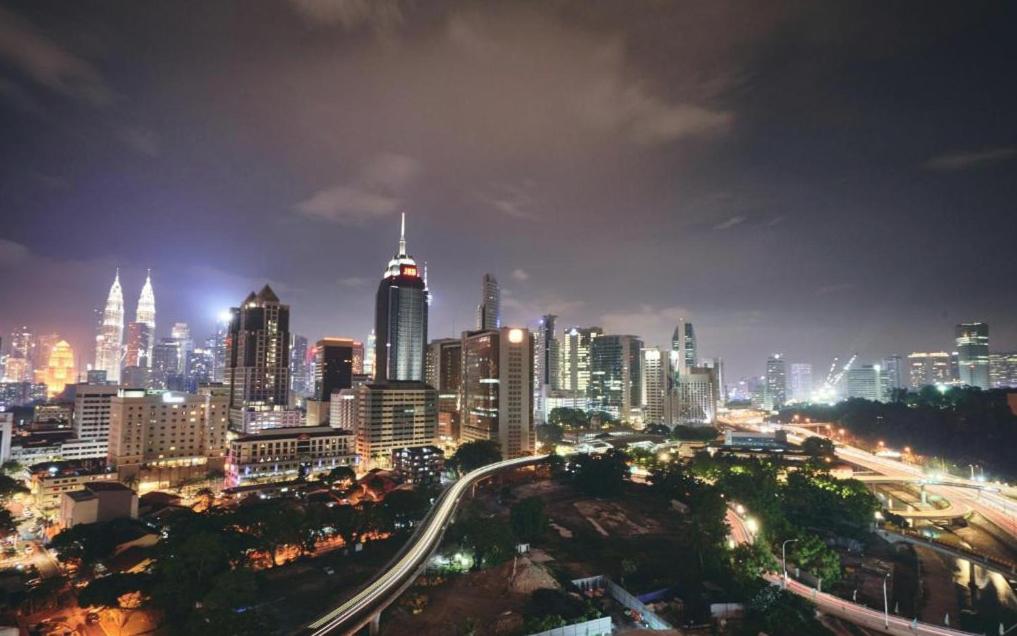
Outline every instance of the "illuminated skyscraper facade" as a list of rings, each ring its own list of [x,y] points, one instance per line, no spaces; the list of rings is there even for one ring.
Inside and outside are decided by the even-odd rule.
[[[146,325],[148,329],[147,349],[144,358],[146,364],[138,366],[150,367],[153,350],[155,342],[156,326],[156,315],[155,298],[151,278],[150,269],[146,275],[146,279],[141,291],[137,305],[135,322]]]
[[[423,382],[428,316],[427,290],[414,259],[406,253],[405,216],[403,214],[401,234],[398,251],[390,261],[378,289],[376,299],[376,314],[375,383],[380,384],[391,381],[410,381]]]
[[[122,290],[119,279],[118,270],[109,292],[96,338],[95,360],[94,369],[106,371],[107,380],[114,383],[119,383],[123,349],[122,345],[124,332],[124,303]]]
[[[641,379],[640,386],[641,392],[642,414],[644,424],[661,424],[670,425],[672,420],[671,413],[671,393],[669,389],[671,376],[670,363],[670,357],[666,351],[662,351],[659,347],[641,349]]]
[[[236,426],[244,418],[238,411],[244,409],[262,410],[289,406],[289,307],[283,304],[269,286],[265,285],[257,294],[251,292],[241,305],[232,309],[232,317],[227,338],[227,361],[225,379],[228,389],[231,424]]]
[[[989,328],[986,323],[976,322],[974,323],[963,323],[956,326],[956,348],[958,355],[958,377],[960,384],[976,387],[986,390],[991,388],[989,369]]]
[[[493,274],[487,273],[482,280],[482,300],[477,309],[477,329],[481,330],[488,329],[496,329],[500,327],[500,290],[498,282]]]
[[[73,384],[77,382],[77,372],[73,350],[70,344],[63,339],[54,345],[50,353],[48,364],[45,368],[36,370],[37,382],[47,385],[47,396],[51,398],[62,392],[68,384]]]
[[[598,327],[581,328],[573,327],[564,332],[559,347],[559,385],[562,391],[585,396],[588,392],[590,377],[590,351],[593,340],[604,332]]]
[[[766,367],[764,405],[768,409],[778,409],[787,402],[787,370],[786,361],[781,354],[774,354],[768,358]]]
[[[623,421],[635,422],[641,419],[640,403],[642,394],[641,385],[641,361],[640,352],[644,345],[638,337],[630,335],[600,335],[591,342],[591,374],[589,392],[595,408],[605,411]]]

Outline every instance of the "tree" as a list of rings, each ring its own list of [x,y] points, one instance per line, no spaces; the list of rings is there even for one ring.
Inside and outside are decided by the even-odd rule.
[[[325,481],[334,487],[339,489],[344,490],[349,488],[356,484],[356,472],[349,466],[343,465],[332,468],[326,476]]]
[[[709,426],[693,426],[677,425],[671,432],[672,437],[679,440],[694,441],[710,441],[716,439],[719,433],[717,429]]]
[[[816,535],[808,534],[801,537],[793,546],[794,560],[800,568],[818,577],[829,583],[839,580],[841,572],[840,557],[832,550]]]
[[[7,508],[0,508],[0,539],[6,538],[16,533],[17,531],[17,523],[12,513]]]
[[[801,445],[802,451],[811,457],[817,458],[822,457],[830,457],[834,455],[835,451],[834,443],[829,439],[816,436],[810,436],[803,441]]]
[[[658,423],[648,424],[644,430],[645,433],[655,435],[660,435],[667,436],[671,434],[671,429],[667,426],[663,424]]]
[[[462,475],[484,466],[501,460],[501,453],[500,444],[494,440],[480,440],[461,444],[447,464]]]
[[[816,619],[816,609],[811,603],[777,587],[767,585],[760,589],[748,604],[742,633],[751,634],[765,633],[774,636],[817,636],[830,634]]]
[[[203,487],[196,492],[195,496],[197,500],[197,504],[201,510],[208,510],[212,508],[215,498],[215,493],[210,487]]]
[[[387,494],[381,504],[383,510],[387,515],[386,521],[392,530],[397,530],[407,528],[425,516],[431,507],[430,501],[426,494],[418,490],[396,490]]]
[[[557,444],[563,439],[564,431],[560,425],[552,424],[544,424],[536,427],[537,439],[541,442],[547,444]]]
[[[510,518],[513,531],[520,540],[529,542],[541,538],[548,527],[549,520],[545,512],[544,502],[539,497],[530,497],[515,504],[511,507]]]
[[[118,625],[122,628],[130,617],[130,611],[139,608],[141,604],[141,598],[150,578],[146,574],[113,573],[106,576],[92,580],[78,595],[78,604],[82,607],[102,607],[119,611],[121,619]]]
[[[587,495],[598,497],[611,497],[620,494],[625,480],[628,475],[627,456],[623,452],[616,450],[603,454],[579,454],[574,461],[574,478],[576,486]]]
[[[117,544],[114,533],[110,531],[109,524],[103,523],[93,523],[76,525],[62,531],[53,538],[50,545],[58,554],[61,561],[78,563],[80,569],[90,569],[98,562],[111,556]]]
[[[560,427],[567,429],[586,428],[589,426],[589,418],[586,412],[580,409],[565,407],[557,407],[552,409],[548,417],[548,424]]]
[[[745,543],[735,547],[731,554],[732,562],[736,578],[744,584],[758,580],[764,573],[776,570],[778,566],[777,560],[765,544],[758,542],[756,543]]]
[[[484,516],[479,508],[471,505],[449,530],[451,540],[473,551],[475,567],[489,567],[507,560],[514,552],[515,541],[509,524],[495,522]]]
[[[18,494],[28,494],[29,490],[19,481],[5,474],[0,473],[0,505],[6,505]]]

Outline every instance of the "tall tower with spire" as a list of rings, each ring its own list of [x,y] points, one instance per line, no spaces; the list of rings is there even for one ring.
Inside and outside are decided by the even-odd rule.
[[[428,312],[428,293],[427,288],[415,261],[407,252],[405,230],[405,213],[401,218],[401,232],[397,253],[389,262],[377,292],[375,332],[376,337],[374,379],[377,384],[393,381],[424,381],[424,358],[426,349]]]
[[[148,363],[144,366],[150,366],[152,357],[155,337],[155,324],[156,313],[154,292],[151,281],[151,271],[149,268],[146,275],[146,280],[140,294],[136,311],[136,318],[135,322],[146,325],[148,332],[146,352],[145,359]]]
[[[114,281],[110,289],[96,339],[95,369],[106,371],[106,380],[112,382],[120,382],[122,347],[124,327],[124,304],[122,290],[119,279],[119,270],[117,269]]]

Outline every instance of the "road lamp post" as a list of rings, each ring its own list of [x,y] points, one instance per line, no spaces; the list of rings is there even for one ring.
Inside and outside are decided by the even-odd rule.
[[[787,585],[787,581],[788,575],[786,564],[786,547],[788,543],[793,543],[798,541],[798,539],[787,539],[782,544],[782,559],[783,581],[783,589],[786,589]]]
[[[888,573],[884,576],[883,583],[884,607],[884,625],[887,630],[889,627],[888,599],[887,585],[887,581],[890,577],[890,573]]]

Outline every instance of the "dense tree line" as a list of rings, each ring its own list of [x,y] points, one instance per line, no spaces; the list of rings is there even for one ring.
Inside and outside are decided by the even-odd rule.
[[[253,606],[259,597],[259,570],[277,565],[279,554],[309,555],[324,541],[341,538],[348,546],[368,537],[408,531],[412,522],[423,517],[431,506],[430,493],[415,491],[393,491],[380,503],[365,503],[357,507],[286,500],[265,501],[230,509],[212,508],[200,514],[183,508],[160,529],[164,537],[149,551],[154,564],[146,574],[121,574],[92,579],[80,594],[81,605],[104,606],[124,611],[138,606],[156,609],[163,619],[163,627],[173,633],[261,634],[272,629],[271,618]],[[106,523],[77,525],[56,535],[52,543],[62,561],[76,564],[80,572],[90,573],[94,565],[110,558],[131,520],[118,520]]]
[[[1017,417],[1008,404],[1006,390],[984,391],[969,387],[956,387],[941,391],[935,387],[927,386],[916,392],[896,392],[894,402],[884,403],[854,398],[832,405],[807,405],[781,411],[781,420],[788,421],[797,415],[847,428],[853,434],[874,444],[880,439],[895,447],[909,446],[925,455],[945,457],[963,466],[969,463],[987,464],[996,472],[1012,477],[1017,476],[1017,455],[1012,452],[1017,446]]]

